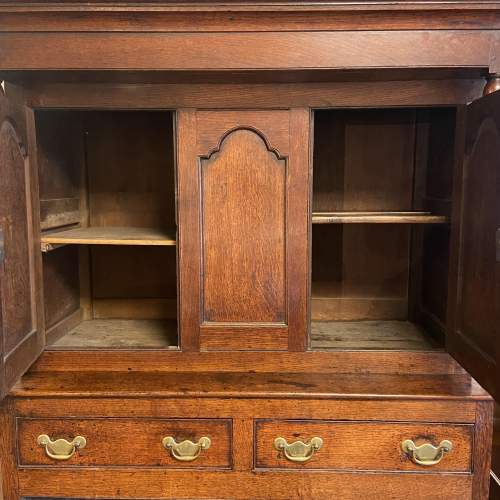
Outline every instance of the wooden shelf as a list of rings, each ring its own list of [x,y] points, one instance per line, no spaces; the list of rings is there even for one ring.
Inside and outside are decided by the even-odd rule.
[[[414,211],[412,212],[313,212],[312,219],[313,224],[331,224],[354,223],[376,223],[391,224],[395,223],[408,224],[444,224],[449,222],[449,218],[441,215],[434,215],[429,212],[418,212]]]
[[[58,246],[70,244],[85,245],[132,245],[155,246],[171,246],[176,245],[175,231],[148,228],[126,227],[86,227],[46,233],[42,234],[41,239],[41,247],[44,252],[50,251]]]

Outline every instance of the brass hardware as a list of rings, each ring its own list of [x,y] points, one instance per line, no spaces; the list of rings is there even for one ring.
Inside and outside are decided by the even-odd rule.
[[[163,439],[162,443],[165,448],[169,450],[172,457],[177,460],[187,462],[196,460],[200,455],[202,451],[210,448],[211,444],[210,438],[206,437],[201,437],[197,443],[187,440],[177,443],[174,437],[168,436]]]
[[[308,444],[301,441],[296,441],[290,444],[283,437],[277,437],[274,442],[275,450],[282,451],[287,459],[293,462],[297,462],[301,463],[309,461],[313,456],[315,452],[320,450],[323,445],[323,440],[318,437],[313,437]]]
[[[401,443],[402,449],[410,458],[416,464],[424,466],[432,466],[438,464],[443,458],[445,454],[451,452],[453,448],[453,444],[449,440],[444,440],[436,447],[429,443],[418,446],[411,440],[406,440]]]
[[[64,439],[58,439],[53,442],[47,434],[43,434],[37,437],[37,443],[41,446],[45,447],[45,451],[47,456],[55,460],[65,461],[70,459],[75,454],[76,450],[85,448],[87,443],[85,438],[81,436],[77,436],[70,442]]]

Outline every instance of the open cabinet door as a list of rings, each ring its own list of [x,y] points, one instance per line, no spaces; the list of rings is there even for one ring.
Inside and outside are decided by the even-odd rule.
[[[29,159],[24,145],[26,135],[23,125],[25,118],[23,106],[14,103],[15,99],[8,99],[0,87],[0,400],[4,397],[18,379],[24,373],[43,350],[43,335],[36,312],[37,279],[35,275],[37,266],[35,248],[34,235],[33,205],[31,185],[34,180],[31,175]]]
[[[449,313],[448,350],[473,377],[499,401],[500,397],[500,206],[500,91],[472,102],[460,115],[462,135],[457,145],[457,173],[455,177],[454,196],[455,203],[452,233],[452,254]]]

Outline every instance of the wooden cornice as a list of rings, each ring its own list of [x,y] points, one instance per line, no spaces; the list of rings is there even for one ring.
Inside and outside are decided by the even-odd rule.
[[[500,1],[471,1],[459,0],[441,1],[429,0],[392,2],[388,1],[353,1],[349,2],[320,0],[316,1],[258,1],[231,0],[221,1],[174,1],[156,0],[141,2],[134,0],[95,0],[91,2],[79,2],[72,0],[46,1],[42,0],[25,1],[11,0],[2,0],[0,4],[0,10],[6,12],[29,12],[62,11],[88,12],[97,11],[135,11],[154,12],[162,11],[167,12],[218,11],[222,12],[231,11],[266,11],[279,12],[292,11],[296,12],[313,11],[333,11],[337,12],[346,11],[369,11],[373,12],[382,11],[468,11],[472,10],[485,11],[500,10]]]
[[[80,2],[61,0],[57,2],[2,0],[0,4],[0,32],[83,32],[87,31],[132,32],[268,31],[381,30],[500,29],[500,1],[410,1],[390,2],[386,1],[342,2],[237,1],[209,1],[187,2],[150,1],[146,2],[101,0],[92,2]]]

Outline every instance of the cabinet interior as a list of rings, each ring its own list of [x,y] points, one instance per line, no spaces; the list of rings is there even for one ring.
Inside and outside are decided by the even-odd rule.
[[[177,272],[173,114],[169,112],[99,112],[51,111],[38,111],[36,116],[42,239],[45,318],[48,344],[53,348],[177,348]]]
[[[432,109],[374,109],[320,110],[315,112],[314,121],[311,316],[311,348],[316,349],[439,349],[444,343],[446,316],[455,124],[455,110],[447,108]]]
[[[440,349],[444,344],[446,314],[455,119],[455,108],[390,108],[386,109],[331,109],[314,111],[311,277],[311,310],[310,349],[332,349]],[[36,112],[41,217],[45,320],[49,349],[145,348],[180,348],[177,319],[177,273],[174,111],[85,111],[47,110]]]

